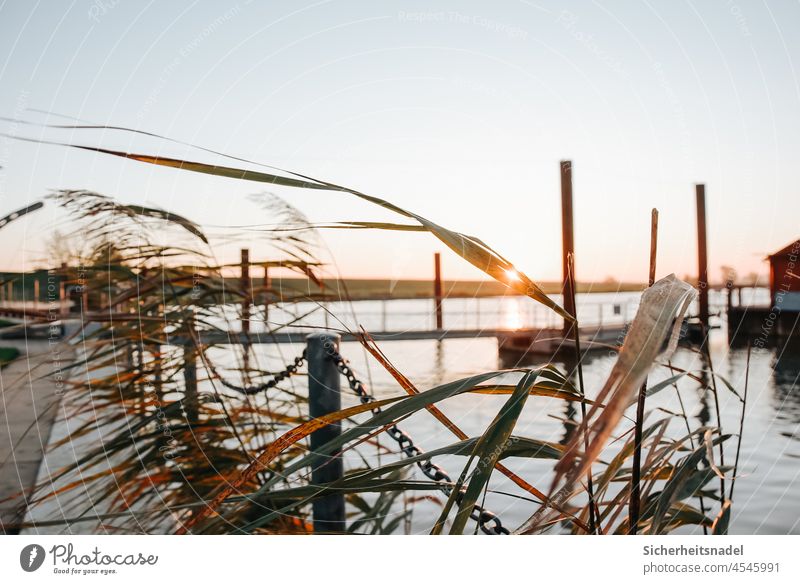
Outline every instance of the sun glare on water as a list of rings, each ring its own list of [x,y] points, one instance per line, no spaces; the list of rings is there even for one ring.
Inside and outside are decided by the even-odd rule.
[[[521,307],[517,299],[504,299],[502,305],[501,316],[502,328],[510,330],[520,330],[523,326],[523,321]]]

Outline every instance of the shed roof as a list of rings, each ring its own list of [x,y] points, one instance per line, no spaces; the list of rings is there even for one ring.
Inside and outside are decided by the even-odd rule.
[[[774,257],[784,256],[789,255],[794,248],[796,254],[800,247],[800,238],[790,243],[784,247],[777,251],[767,256],[767,259],[770,259]]]

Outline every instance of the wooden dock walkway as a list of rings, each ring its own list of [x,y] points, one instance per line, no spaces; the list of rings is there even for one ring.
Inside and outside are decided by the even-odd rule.
[[[26,495],[34,486],[56,416],[63,382],[50,375],[57,368],[65,369],[74,357],[74,351],[64,342],[51,343],[47,340],[4,340],[2,345],[17,347],[21,356],[0,370],[0,388],[2,392],[0,403],[0,420],[2,436],[0,440],[0,533],[7,534],[15,532],[13,525],[21,521],[27,508]]]
[[[572,347],[572,340],[564,338],[562,328],[535,328],[515,329],[484,328],[480,329],[457,329],[386,331],[368,332],[376,342],[484,338],[497,338],[501,351],[550,354],[560,351],[562,347]],[[256,344],[300,344],[305,343],[307,335],[316,331],[310,330],[286,331],[268,333],[250,333],[198,332],[199,341],[205,345]],[[580,338],[585,350],[607,349],[621,345],[627,329],[627,325],[613,325],[580,327]],[[341,334],[342,341],[358,341],[358,333],[344,331],[334,331]],[[186,339],[172,339],[174,344],[184,344]]]

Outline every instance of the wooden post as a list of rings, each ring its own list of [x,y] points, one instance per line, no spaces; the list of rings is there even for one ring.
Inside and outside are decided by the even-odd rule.
[[[162,358],[161,345],[156,343],[150,345],[151,349],[151,355],[153,362],[153,382],[154,390],[160,400],[163,396],[162,391]]]
[[[262,287],[263,292],[264,314],[264,319],[266,324],[268,318],[268,309],[271,284],[270,280],[269,271],[269,266],[265,264],[264,267]]]
[[[574,303],[575,290],[572,289],[572,282],[576,281],[575,274],[570,275],[570,256],[574,256],[573,209],[572,190],[572,162],[567,160],[561,160],[560,165],[562,220],[562,291],[564,308],[569,315],[576,316],[576,307]],[[568,338],[573,324],[564,319],[563,324],[563,337]],[[572,264],[574,270],[574,258]]]
[[[196,354],[190,338],[183,347],[184,371],[184,408],[187,418],[190,423],[196,423],[198,419],[198,396]]]
[[[34,289],[33,308],[38,309],[40,290],[40,283],[38,278],[34,274],[34,280],[33,284]]]
[[[184,373],[184,397],[183,408],[189,422],[194,423],[198,422],[199,408],[197,377],[197,355],[194,344],[194,320],[193,315],[190,311],[186,317],[187,338],[183,347]]]
[[[151,349],[151,354],[153,362],[153,384],[155,392],[159,401],[163,398],[163,383],[162,368],[163,364],[162,357],[161,344],[157,342],[150,345]],[[164,311],[164,304],[158,304],[154,314],[154,316],[161,318],[163,323]],[[158,332],[163,334],[163,328]]]
[[[65,317],[67,314],[66,289],[66,285],[63,280],[59,282],[59,313],[61,317]]]
[[[658,209],[653,208],[651,212],[651,238],[649,264],[648,281],[648,287],[652,287],[655,283],[656,275],[657,248],[658,228]]]
[[[250,315],[251,293],[251,287],[249,269],[250,264],[249,259],[249,249],[241,249],[241,286],[244,296],[242,303],[242,315],[241,320],[242,332],[246,334],[250,332]]]
[[[341,410],[340,374],[330,354],[339,349],[339,335],[324,333],[314,333],[307,337],[309,404],[309,414],[313,419]],[[315,533],[345,532],[345,505],[343,493],[334,493],[314,500],[313,505],[313,524]],[[343,477],[343,462],[340,448],[322,455],[321,459],[312,464],[312,484],[326,484],[337,480]],[[334,422],[310,434],[310,447],[312,452],[319,452],[323,446],[341,434],[341,422]]]
[[[707,251],[706,224],[705,188],[704,184],[696,184],[697,227],[698,247],[698,279],[699,301],[699,315],[700,321],[703,327],[703,334],[707,334],[709,322],[708,283]]]
[[[68,311],[66,290],[67,272],[67,267],[65,262],[62,261],[59,272],[59,313],[62,318],[68,315]]]
[[[434,304],[436,328],[438,330],[443,330],[442,298],[441,262],[440,253],[436,252],[434,255],[434,267],[435,271],[434,278]]]
[[[775,262],[769,257],[769,278],[770,300],[770,307],[775,307],[777,303],[777,276],[775,268]],[[754,286],[755,289],[755,283]]]
[[[642,430],[645,412],[645,404],[647,392],[647,379],[645,379],[639,391],[637,403],[636,420],[634,428],[634,448],[631,481],[631,494],[629,504],[629,534],[633,535],[637,533],[640,513],[641,495],[641,489],[640,485],[641,477]],[[652,287],[655,281],[657,253],[658,221],[658,211],[654,208],[651,213],[651,231],[648,282],[648,287]]]

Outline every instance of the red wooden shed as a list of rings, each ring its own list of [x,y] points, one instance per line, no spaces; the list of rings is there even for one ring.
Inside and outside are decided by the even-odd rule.
[[[781,311],[800,312],[800,238],[767,257],[770,264],[770,290],[773,306],[779,307]]]

